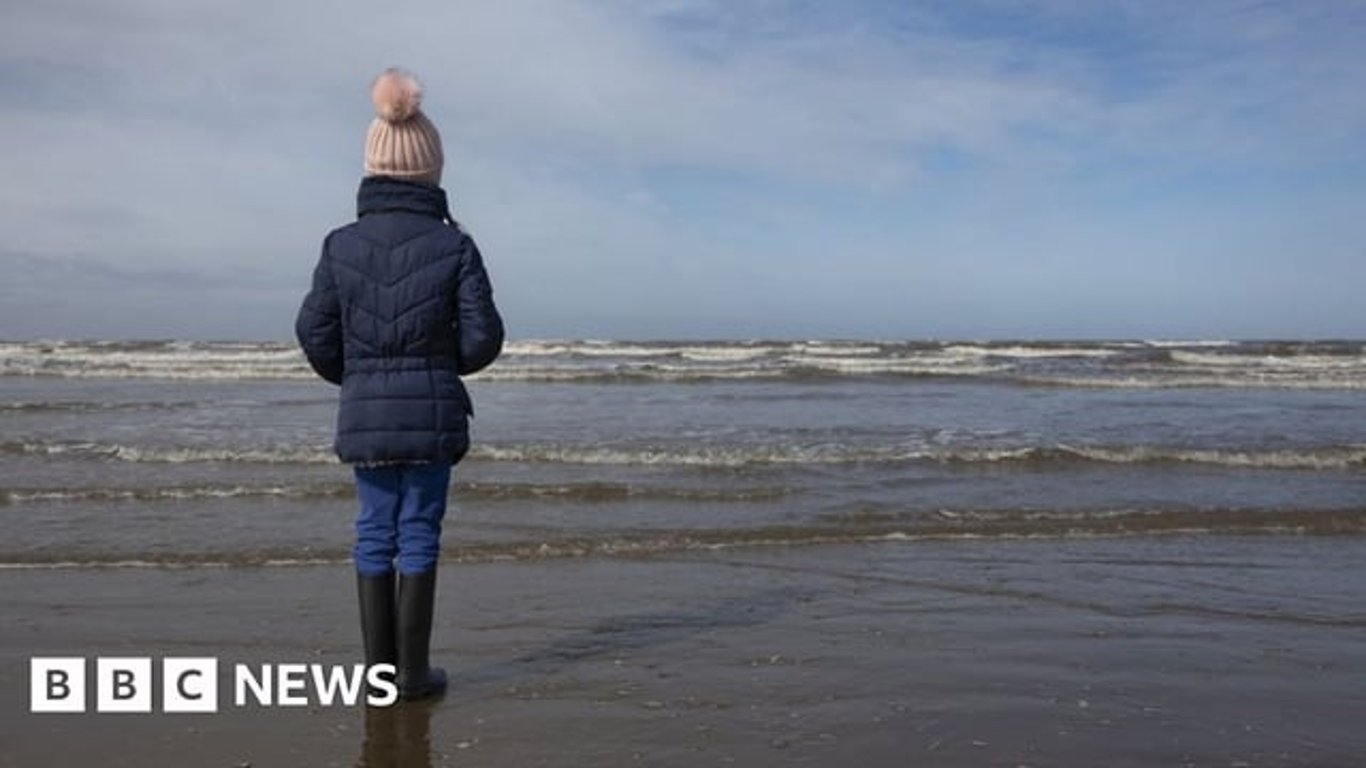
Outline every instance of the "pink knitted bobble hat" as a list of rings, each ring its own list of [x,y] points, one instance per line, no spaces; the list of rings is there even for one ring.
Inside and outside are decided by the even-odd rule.
[[[391,68],[381,73],[371,85],[371,97],[377,115],[368,128],[364,171],[367,176],[382,175],[439,186],[444,160],[440,136],[435,126],[421,111],[422,88],[415,76],[403,70]]]

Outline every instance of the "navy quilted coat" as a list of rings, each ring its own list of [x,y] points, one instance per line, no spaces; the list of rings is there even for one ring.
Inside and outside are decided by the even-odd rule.
[[[366,177],[358,193],[358,221],[330,232],[296,321],[296,336],[311,366],[324,380],[341,385],[335,449],[342,461],[360,463],[458,461],[469,447],[467,418],[474,411],[460,377],[488,366],[501,351],[505,331],[493,301],[491,286],[475,242],[450,218],[445,193],[438,188],[382,177]]]

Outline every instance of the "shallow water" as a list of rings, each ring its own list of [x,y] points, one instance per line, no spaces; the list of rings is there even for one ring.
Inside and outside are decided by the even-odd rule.
[[[652,553],[772,543],[1216,532],[1358,534],[1366,530],[1366,357],[1362,343],[1102,342],[564,342],[513,342],[498,363],[469,382],[475,400],[474,449],[457,471],[445,556],[465,560]],[[0,510],[13,524],[0,547],[0,568],[344,562],[353,507],[348,471],[330,455],[336,389],[313,379],[295,348],[285,344],[165,342],[0,343]]]
[[[957,541],[742,549],[634,558],[514,561],[446,567],[441,575],[433,653],[451,672],[451,691],[435,705],[381,710],[319,706],[280,708],[223,706],[217,715],[18,715],[0,719],[0,765],[598,765],[1129,766],[1355,766],[1366,752],[1362,729],[1366,580],[1360,578],[1366,537],[1202,535]],[[22,713],[28,655],[215,656],[221,665],[289,662],[354,663],[359,653],[348,565],[297,568],[93,569],[8,570],[1,574],[8,631],[0,635],[0,708]]]

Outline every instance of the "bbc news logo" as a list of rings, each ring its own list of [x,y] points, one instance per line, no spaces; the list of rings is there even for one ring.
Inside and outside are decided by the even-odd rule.
[[[156,683],[152,657],[96,657],[93,678],[88,677],[89,665],[85,657],[35,657],[30,659],[30,713],[86,713],[93,690],[95,713],[153,713],[155,692],[160,691],[159,711],[169,713],[212,713],[220,711],[219,660],[211,657],[168,657],[160,659],[160,687]],[[250,707],[356,706],[362,699],[370,706],[383,707],[393,705],[398,699],[394,665],[331,665],[292,663],[251,665],[238,663],[232,667],[232,705],[237,708]]]

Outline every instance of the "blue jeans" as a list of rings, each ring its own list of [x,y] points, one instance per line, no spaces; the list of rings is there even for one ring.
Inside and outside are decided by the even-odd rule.
[[[452,467],[447,461],[428,464],[410,464],[354,469],[360,509],[356,522],[356,541],[353,554],[356,569],[366,576],[381,575],[394,571],[396,562],[399,572],[406,574],[422,573],[435,567],[440,553],[440,539]]]

